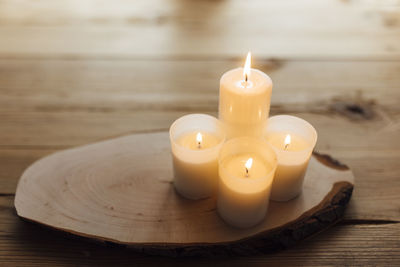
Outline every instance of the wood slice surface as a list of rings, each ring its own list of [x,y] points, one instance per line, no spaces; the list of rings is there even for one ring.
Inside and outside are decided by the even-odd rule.
[[[268,213],[264,221],[255,227],[248,229],[237,229],[229,226],[220,219],[215,209],[215,197],[199,201],[187,200],[176,194],[172,183],[173,175],[168,133],[163,132],[148,134],[136,134],[62,151],[43,158],[32,165],[23,173],[18,185],[15,200],[16,213],[22,218],[60,230],[92,239],[123,244],[146,253],[173,256],[209,255],[232,254],[251,254],[259,252],[271,251],[290,246],[301,240],[330,226],[340,219],[352,194],[354,178],[349,168],[328,156],[315,153],[311,159],[304,183],[303,193],[298,197],[288,202],[270,202]]]

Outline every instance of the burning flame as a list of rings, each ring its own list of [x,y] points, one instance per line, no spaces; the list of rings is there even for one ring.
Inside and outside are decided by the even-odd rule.
[[[201,147],[202,139],[202,135],[200,132],[198,134],[197,132],[196,139],[199,149]]]
[[[285,138],[284,143],[285,149],[288,149],[286,148],[290,145],[291,141],[291,137],[290,134],[287,134]]]
[[[253,160],[254,159],[250,158],[246,161],[245,165],[246,171],[246,178],[248,175],[249,171],[252,166],[253,162]]]
[[[251,52],[248,52],[246,59],[246,61],[244,67],[243,74],[245,81],[246,82],[247,82],[250,76],[251,66]]]

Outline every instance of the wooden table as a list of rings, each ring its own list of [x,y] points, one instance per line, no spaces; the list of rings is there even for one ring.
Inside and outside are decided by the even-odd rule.
[[[113,1],[23,1],[4,0],[0,2],[0,265],[10,266],[59,265],[159,264],[180,265],[221,263],[240,266],[247,265],[379,265],[400,264],[400,20],[400,1],[329,0],[269,1],[210,0],[192,1],[179,0]],[[143,133],[167,130],[172,121],[185,113],[200,112],[216,115],[218,102],[218,84],[221,74],[227,70],[242,65],[247,49],[253,50],[254,66],[268,73],[274,82],[271,114],[294,114],[310,121],[319,131],[317,151],[330,154],[349,165],[356,176],[355,191],[343,221],[331,229],[288,250],[273,254],[223,259],[171,259],[138,254],[111,244],[103,246],[69,236],[20,220],[15,213],[13,202],[16,185],[24,169],[37,159],[54,151],[131,133]]]

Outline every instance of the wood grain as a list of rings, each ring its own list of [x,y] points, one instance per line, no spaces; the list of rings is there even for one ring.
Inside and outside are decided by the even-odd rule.
[[[186,112],[201,111],[216,112],[219,80],[224,71],[243,65],[243,60],[86,60],[10,60],[5,59],[0,61],[0,112],[47,112],[58,113],[69,112],[78,113],[82,112],[95,113],[124,113],[140,111],[177,111]],[[338,101],[350,103],[384,107],[387,112],[399,114],[400,110],[396,100],[400,97],[400,92],[396,89],[400,83],[400,63],[396,61],[354,61],[266,60],[255,56],[252,63],[258,68],[270,75],[274,82],[271,107],[278,112],[329,112],[329,108]]]
[[[344,162],[349,163],[356,177],[364,177],[361,179],[357,179],[357,188],[353,194],[353,201],[351,201],[344,218],[351,220],[376,220],[380,219],[385,220],[400,220],[400,215],[398,211],[399,194],[400,186],[398,178],[399,173],[398,169],[394,168],[400,160],[400,153],[388,150],[380,152],[376,151],[371,155],[368,150],[349,151],[341,149],[324,149],[323,153],[332,153]],[[44,156],[54,151],[54,150],[35,148],[30,149],[17,147],[16,149],[0,149],[1,158],[0,163],[0,194],[14,194],[18,180],[24,170],[35,161]],[[374,162],[375,164],[365,165],[366,161]],[[67,147],[57,147],[53,149],[62,149]]]
[[[20,177],[25,169],[35,161],[40,158],[54,151],[50,149],[29,149],[0,149],[0,195],[14,195],[17,183],[18,177]]]
[[[139,131],[150,131],[156,129],[167,129],[174,119],[186,113],[201,112],[215,114],[217,109],[218,81],[221,74],[227,69],[237,66],[240,62],[224,61],[127,61],[97,61],[7,60],[0,64],[0,93],[0,113],[2,117],[0,145],[79,145],[120,134]],[[386,148],[394,148],[399,144],[391,142],[399,126],[400,111],[396,101],[400,96],[400,91],[395,89],[400,82],[398,75],[400,64],[395,62],[369,62],[289,61],[261,61],[259,67],[271,75],[276,85],[272,97],[272,113],[302,113],[318,127],[346,135],[346,138],[339,138],[334,142],[326,140],[328,144],[336,145],[338,141],[344,140],[340,147],[356,145],[366,146],[370,149],[378,147],[383,140]],[[336,102],[368,108],[375,115],[367,120],[361,120],[362,124],[354,124],[346,113],[340,113],[335,108]],[[356,137],[361,133],[368,135],[367,140]],[[341,127],[352,130],[341,132]],[[21,125],[25,125],[24,131],[19,130]],[[322,72],[314,72],[315,68]],[[348,138],[352,138],[351,142],[347,142]]]
[[[329,231],[325,231],[310,239],[303,241],[297,246],[277,253],[250,257],[238,257],[232,256],[220,258],[205,259],[199,258],[177,259],[145,255],[122,247],[109,244],[101,245],[90,242],[86,239],[79,238],[23,221],[16,216],[13,204],[13,197],[0,197],[0,241],[0,263],[9,266],[19,266],[23,265],[36,266],[50,265],[55,266],[68,266],[85,265],[106,266],[117,265],[130,266],[134,263],[139,265],[152,264],[161,264],[165,266],[183,266],[192,265],[196,266],[210,264],[224,267],[228,263],[234,266],[252,265],[256,266],[279,265],[283,263],[287,266],[341,266],[345,265],[358,266],[364,266],[372,263],[376,265],[398,265],[400,261],[400,223],[393,223],[375,224],[354,222],[350,224],[345,222],[332,227]]]
[[[153,61],[140,71],[143,61],[104,61],[56,60],[7,60],[1,69],[2,95],[1,115],[3,119],[0,125],[3,142],[0,151],[2,155],[0,189],[4,194],[12,194],[15,190],[18,177],[29,164],[40,157],[55,150],[107,138],[111,136],[143,131],[165,130],[175,118],[187,112],[213,110],[212,95],[216,93],[216,89],[209,90],[219,77],[208,70],[203,76],[197,77],[197,72],[204,73],[202,66],[208,61]],[[272,113],[290,112],[311,121],[320,132],[318,150],[331,154],[349,164],[357,177],[364,177],[357,181],[357,189],[345,217],[349,222],[376,221],[398,221],[400,215],[398,211],[399,170],[395,167],[400,158],[398,143],[392,141],[398,139],[398,107],[395,103],[399,93],[396,89],[399,83],[395,74],[398,70],[397,62],[355,61],[277,61],[266,61],[258,64],[265,70],[269,71],[282,86],[274,91],[274,96],[281,104],[272,106]],[[375,114],[372,119],[355,121],[331,108],[336,101],[347,103],[360,103],[372,108]],[[171,82],[167,90],[175,93],[171,99],[166,101],[163,85],[153,82],[151,76],[146,74],[152,67],[160,72],[155,74]],[[130,67],[144,77],[149,85],[142,89],[130,87]],[[110,82],[121,85],[118,93],[126,97],[116,99],[112,98],[114,90],[102,89],[103,84],[107,84],[109,77],[113,77]],[[173,67],[187,78],[183,81],[173,75],[162,76],[162,69]],[[160,105],[160,111],[151,116],[147,108],[150,104],[154,109],[157,105],[146,99],[146,90]],[[229,61],[211,61],[212,67],[222,70],[237,63]],[[291,94],[296,94],[299,104],[293,103],[285,104],[285,98]],[[182,110],[175,110],[173,99],[179,99],[179,105],[188,107]],[[136,93],[144,95],[131,105],[124,98],[134,99]],[[206,98],[199,98],[198,90],[208,91]],[[284,78],[294,76],[301,87],[297,88],[296,83]],[[321,74],[313,72],[314,68],[325,68]],[[49,123],[59,130],[48,131]],[[185,104],[197,102],[194,109]],[[81,74],[74,72],[74,68],[84,70]],[[189,71],[185,72],[185,65],[192,66]],[[64,88],[57,84],[68,84]],[[372,161],[376,164],[365,164]],[[356,91],[361,91],[361,97]]]
[[[235,60],[151,61],[140,60],[117,61],[85,60],[5,60],[0,63],[1,81],[0,113],[2,117],[0,147],[1,165],[0,180],[0,193],[11,194],[15,192],[17,181],[23,170],[36,159],[55,150],[83,144],[124,134],[165,130],[175,118],[188,112],[208,112],[215,115],[218,73],[239,63]],[[320,137],[317,147],[319,151],[330,154],[349,164],[357,177],[362,177],[354,194],[356,201],[352,202],[346,215],[348,219],[399,219],[398,205],[399,169],[394,167],[400,159],[399,143],[391,140],[398,140],[399,114],[396,101],[400,96],[397,87],[400,82],[396,74],[400,67],[397,62],[368,61],[262,61],[257,65],[272,76],[276,84],[273,94],[272,113],[291,113],[309,120],[319,131]],[[354,121],[345,114],[337,113],[331,106],[338,101],[345,103],[369,105],[375,114],[373,119]],[[171,69],[180,74],[164,73],[165,69]],[[161,77],[166,83],[159,83],[153,76]],[[140,82],[136,88],[132,86],[134,81]],[[211,68],[203,68],[207,63]],[[364,164],[372,161],[376,164]],[[314,69],[323,70],[315,73]]]
[[[400,10],[397,1],[357,0],[302,0],[288,3],[281,1],[210,1],[152,0],[128,2],[120,0],[110,2],[98,0],[84,1],[22,1],[2,0],[0,7],[0,265],[12,266],[119,265],[145,264],[190,265],[200,264],[316,266],[330,265],[399,265],[399,178],[400,174],[399,121],[399,51]],[[345,216],[345,223],[292,249],[272,255],[218,260],[171,260],[143,256],[121,248],[103,247],[65,238],[57,234],[19,220],[13,211],[12,202],[17,180],[27,166],[42,156],[54,151],[130,133],[165,130],[176,117],[189,112],[216,112],[217,80],[224,71],[242,64],[244,55],[250,48],[253,52],[257,66],[272,76],[275,84],[271,113],[289,113],[300,116],[312,122],[320,132],[318,151],[333,155],[349,165],[357,178],[357,186]]]
[[[138,250],[150,253],[173,256],[213,255],[228,254],[249,254],[287,247],[337,222],[342,216],[353,189],[354,177],[349,169],[328,157],[316,154],[310,161],[303,188],[303,194],[289,202],[271,202],[266,219],[259,225],[246,229],[236,229],[225,224],[218,216],[215,209],[215,197],[199,201],[189,201],[182,198],[175,193],[171,184],[173,176],[168,131],[159,133],[131,135],[59,152],[37,161],[24,172],[18,184],[15,201],[17,213],[21,217],[53,228],[102,241],[108,241],[131,246]]]
[[[34,4],[28,1],[2,1],[0,32],[2,39],[0,46],[0,55],[40,57],[44,56],[115,57],[211,57],[236,57],[251,50],[257,55],[270,57],[299,58],[335,57],[400,59],[399,28],[395,26],[398,21],[399,8],[396,3],[383,1],[343,1],[333,0],[319,1],[301,0],[294,4],[277,1],[251,1],[244,3],[240,1],[167,1],[159,0],[127,2],[122,0],[112,3],[92,1],[86,2],[54,2],[49,0]]]

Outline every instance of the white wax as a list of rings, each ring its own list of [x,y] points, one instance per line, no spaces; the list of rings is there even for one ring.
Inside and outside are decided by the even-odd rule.
[[[218,120],[212,116],[201,114],[190,114],[182,117],[174,122],[170,129],[170,135],[173,160],[174,178],[174,186],[178,193],[187,198],[192,199],[199,199],[208,197],[212,195],[216,192],[218,181],[218,157],[219,151],[225,139],[225,135],[222,127]],[[199,132],[202,137],[200,145],[196,137]]]
[[[224,221],[233,226],[241,228],[245,228],[254,226],[264,219],[267,211],[270,191],[273,177],[276,167],[276,157],[274,152],[267,143],[260,140],[247,137],[243,137],[230,140],[225,144],[221,150],[219,160],[219,184],[217,206],[218,212]],[[252,165],[246,173],[245,163],[250,157],[252,160]]]
[[[278,164],[272,186],[270,199],[276,201],[287,201],[296,197],[301,193],[304,179],[311,154],[317,139],[317,134],[314,128],[306,121],[293,116],[283,115],[270,117],[266,134],[267,141],[271,144],[277,155]],[[291,142],[285,146],[285,138],[289,134],[291,138]]]
[[[251,69],[247,82],[244,81],[243,68],[238,68],[226,72],[221,78],[220,83],[219,106],[219,118],[226,128],[227,139],[243,136],[250,136],[261,137],[265,128],[269,113],[270,107],[270,101],[272,89],[272,80],[264,73],[255,69]]]

